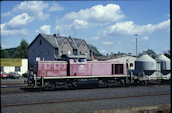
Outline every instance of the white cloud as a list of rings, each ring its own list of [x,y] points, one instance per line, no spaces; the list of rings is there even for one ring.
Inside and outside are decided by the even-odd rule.
[[[72,12],[68,14],[66,14],[66,18],[73,19],[78,19],[90,21],[103,22],[112,21],[116,21],[123,18],[124,16],[121,11],[120,8],[120,6],[115,4],[109,4],[105,6],[101,5],[97,5],[90,8],[84,9],[86,10],[81,10],[78,12]]]
[[[5,24],[5,27],[14,28],[18,28],[22,27],[32,21],[32,19],[27,13],[23,13],[23,14],[18,15],[11,19],[9,22]]]
[[[100,38],[96,36],[97,37],[93,37],[92,40],[99,40]]]
[[[1,14],[4,16],[9,16],[13,15],[13,16],[17,14],[26,13],[30,16],[35,19],[42,20],[44,20],[48,18],[49,16],[49,14],[44,13],[44,10],[48,8],[48,3],[45,3],[41,1],[26,1],[22,2],[18,5],[15,7],[10,11],[6,13]]]
[[[112,42],[105,41],[101,43],[104,45],[112,45],[114,43]]]
[[[51,26],[49,25],[44,25],[40,27],[40,30],[36,30],[37,33],[40,33],[51,34]]]
[[[170,19],[167,20],[160,23],[156,24],[139,25],[134,24],[134,22],[133,21],[129,21],[116,23],[116,24],[111,26],[106,30],[103,32],[106,34],[122,34],[129,35],[138,34],[151,33],[158,30],[169,30],[170,28]]]
[[[99,25],[103,25],[120,20],[120,19],[124,18],[124,14],[121,12],[120,7],[119,5],[113,4],[108,4],[105,6],[101,5],[97,5],[90,8],[79,10],[81,11],[75,12],[71,12],[67,14],[62,18],[65,20],[69,20],[73,22],[74,23],[70,25],[74,27],[75,28],[82,28],[80,27],[87,28],[88,26]]]
[[[58,4],[52,4],[46,3],[42,1],[24,1],[15,6],[12,10],[2,14],[3,17],[9,16],[7,17],[13,17],[7,22],[2,24],[1,27],[1,32],[2,36],[6,36],[21,35],[26,35],[28,33],[27,29],[24,28],[27,24],[32,22],[36,20],[44,20],[48,18],[49,16],[49,14],[45,12],[47,12],[47,10],[52,11],[62,10],[62,7],[58,6]],[[39,30],[35,30],[38,32],[40,31],[46,33],[50,33],[50,26],[44,26]]]
[[[52,6],[50,6],[49,10],[50,12],[57,11],[61,11],[65,9],[58,4],[52,4]]]
[[[28,34],[28,31],[27,30],[22,28],[23,29],[5,29],[5,24],[1,24],[1,35],[2,37],[9,36],[14,36],[18,35],[16,36],[20,35],[24,36]]]
[[[1,35],[4,36],[11,36],[20,35],[24,35],[28,34],[28,31],[27,30],[23,28],[26,24],[30,23],[32,19],[31,18],[27,13],[23,13],[23,14],[18,15],[13,18],[8,22],[3,24],[1,24]]]
[[[107,50],[103,49],[99,51],[102,53],[106,53],[106,51]]]
[[[116,42],[119,44],[120,44],[120,41]]]
[[[150,38],[146,36],[142,38],[144,39],[142,40],[148,40]]]
[[[71,27],[74,27],[75,29],[86,28],[87,28],[88,24],[86,21],[75,19],[77,20],[73,20],[75,21],[71,24]]]
[[[62,27],[60,25],[56,25],[55,30],[55,31],[60,32],[60,31]]]

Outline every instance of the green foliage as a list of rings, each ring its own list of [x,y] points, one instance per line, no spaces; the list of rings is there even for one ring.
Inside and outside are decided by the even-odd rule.
[[[94,52],[94,56],[103,56],[94,45],[88,44],[89,48]]]
[[[24,40],[22,40],[20,44],[20,46],[18,46],[14,54],[14,57],[17,58],[28,58],[28,43]]]
[[[14,54],[17,48],[8,48],[10,49],[5,49],[8,53],[10,58],[14,58]]]
[[[120,55],[125,55],[127,54],[119,51],[117,53],[111,52],[110,56],[111,54],[111,56]]]
[[[171,57],[171,53],[169,49],[168,51],[164,51],[164,55],[169,58]]]
[[[149,49],[146,51],[141,52],[143,53],[139,53],[139,57],[142,55],[147,54],[153,58],[156,58],[157,55],[156,54],[153,50]]]
[[[9,58],[10,57],[7,51],[5,50],[1,50],[1,58]]]

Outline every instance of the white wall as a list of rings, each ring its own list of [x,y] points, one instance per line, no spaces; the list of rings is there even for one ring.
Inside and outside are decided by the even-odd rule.
[[[21,75],[28,71],[28,59],[22,59],[22,66],[20,67],[20,71],[17,72]],[[5,66],[4,68],[4,72],[8,73],[11,72],[15,72],[15,66]]]
[[[109,61],[118,61],[127,62],[128,59],[129,69],[134,70],[135,65],[135,61],[137,58],[136,57],[128,56],[123,56],[125,57],[121,57],[108,60]],[[133,65],[133,67],[130,67],[130,63],[134,64]]]

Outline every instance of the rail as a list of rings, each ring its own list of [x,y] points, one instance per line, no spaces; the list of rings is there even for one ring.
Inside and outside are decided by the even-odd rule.
[[[58,100],[48,101],[40,102],[42,101],[38,102],[24,103],[11,104],[1,105],[2,109],[4,107],[12,107],[23,106],[36,105],[45,104],[49,104],[64,103],[79,102],[91,101],[104,100],[116,99],[127,98],[136,98],[141,97],[156,96],[166,96],[171,94],[169,93],[160,93],[156,94],[149,94],[141,95],[129,96],[125,96],[111,97],[97,98],[91,98],[81,99],[77,99],[73,100],[75,99],[67,100]]]

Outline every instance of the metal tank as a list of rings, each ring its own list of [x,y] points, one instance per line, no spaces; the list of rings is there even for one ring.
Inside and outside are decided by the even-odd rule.
[[[162,75],[168,75],[169,74],[171,69],[170,66],[170,59],[164,55],[162,54],[160,55],[156,58],[158,64],[159,62],[160,64],[160,71]]]
[[[157,66],[156,60],[155,60],[148,55],[146,54],[144,55],[143,55],[136,60],[135,63],[135,74],[138,76],[149,76],[153,75],[156,70],[156,64]]]

